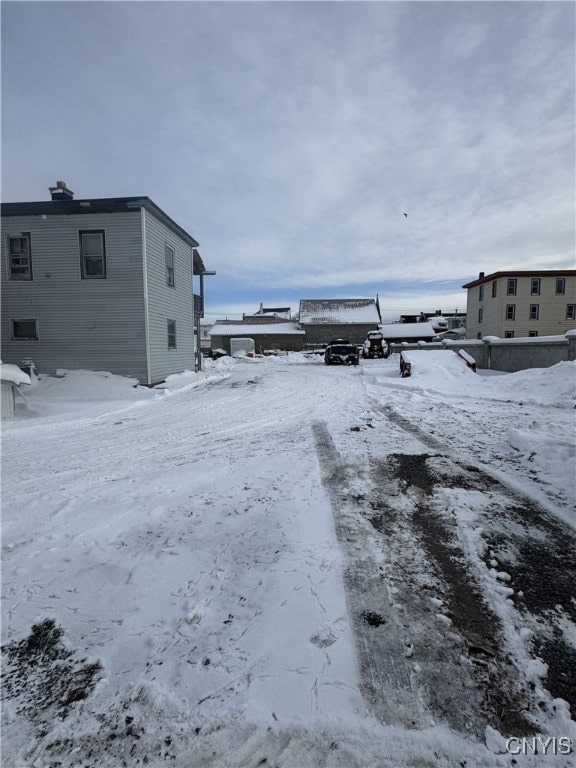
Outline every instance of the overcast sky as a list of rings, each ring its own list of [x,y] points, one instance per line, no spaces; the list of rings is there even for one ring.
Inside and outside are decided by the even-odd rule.
[[[63,179],[79,198],[147,195],[198,240],[204,263],[218,275],[205,280],[209,318],[254,311],[260,305],[298,307],[299,298],[380,296],[381,307],[395,311],[465,310],[466,293],[460,287],[483,271],[574,268],[575,228],[575,5],[569,2],[2,2],[2,201],[49,200],[48,187]]]

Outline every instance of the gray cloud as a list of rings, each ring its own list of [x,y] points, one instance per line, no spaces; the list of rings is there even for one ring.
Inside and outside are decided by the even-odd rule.
[[[41,199],[56,178],[64,178],[80,197],[148,194],[200,241],[205,260],[221,274],[263,289],[287,287],[348,289],[387,280],[458,280],[483,269],[573,267],[574,239],[574,6],[552,3],[247,3],[3,3],[3,197],[7,200]],[[26,46],[18,44],[25,29]]]

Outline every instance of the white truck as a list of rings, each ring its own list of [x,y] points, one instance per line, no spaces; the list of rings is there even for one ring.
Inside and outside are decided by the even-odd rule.
[[[230,338],[230,353],[232,357],[255,357],[255,344],[254,339],[245,337],[247,338]]]

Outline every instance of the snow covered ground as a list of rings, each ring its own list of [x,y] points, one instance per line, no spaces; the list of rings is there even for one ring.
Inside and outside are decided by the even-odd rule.
[[[3,425],[2,619],[4,660],[2,766],[135,766],[323,768],[573,766],[576,724],[569,714],[576,702],[575,483],[576,362],[512,374],[474,374],[450,351],[412,351],[413,376],[400,379],[397,356],[349,368],[325,367],[321,358],[292,354],[278,358],[206,361],[206,371],[174,376],[155,390],[107,373],[68,371],[60,378],[43,377],[27,391],[16,421]]]

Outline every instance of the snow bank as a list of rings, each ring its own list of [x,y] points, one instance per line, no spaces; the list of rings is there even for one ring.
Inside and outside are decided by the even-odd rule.
[[[31,380],[30,376],[20,369],[18,366],[11,364],[0,363],[0,379],[17,385],[24,384],[31,385]]]

